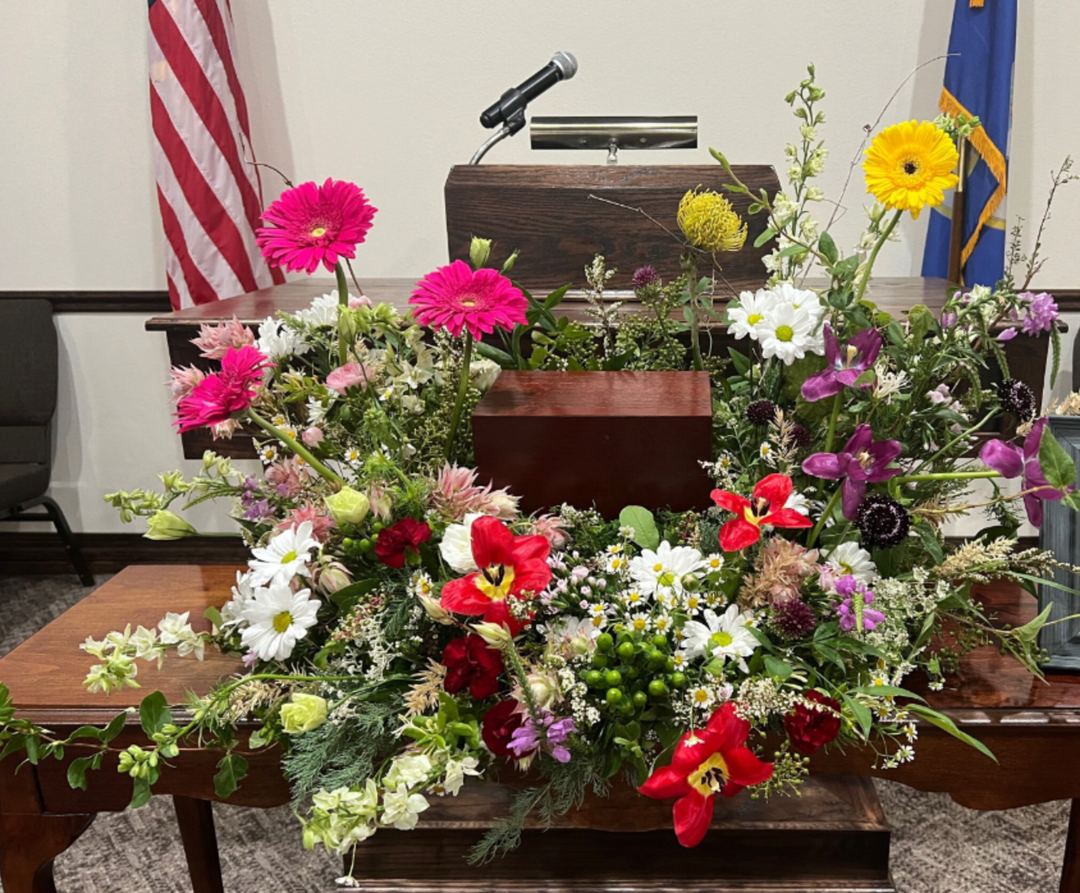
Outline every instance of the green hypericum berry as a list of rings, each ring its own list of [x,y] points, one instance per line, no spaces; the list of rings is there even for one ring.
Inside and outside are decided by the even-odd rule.
[[[665,659],[664,667],[665,671],[670,673],[674,671],[675,667],[675,662],[673,658],[669,657]]]
[[[609,663],[609,657],[605,654],[597,652],[593,656],[592,662],[594,667],[601,668],[607,667]]]
[[[606,684],[611,687],[617,686],[621,684],[623,680],[622,674],[617,670],[612,669],[607,671],[604,675],[604,679]]]
[[[370,539],[364,539],[360,541],[359,546],[361,552],[366,553],[371,552],[374,546]]]
[[[651,666],[658,667],[663,666],[666,662],[666,656],[659,649],[655,649],[649,653],[649,662]]]
[[[614,644],[614,640],[611,634],[604,632],[597,637],[596,644],[599,650],[606,652],[612,650]]]
[[[668,641],[666,636],[662,634],[658,634],[653,637],[652,644],[657,648],[666,648],[668,645]]]
[[[348,537],[342,539],[342,546],[346,549],[351,549],[354,543],[352,539]]]
[[[604,680],[603,674],[598,670],[593,669],[587,672],[585,676],[585,680],[587,685],[594,688],[602,687]]]
[[[619,688],[611,687],[606,693],[606,700],[609,705],[616,706],[623,700],[623,693]]]
[[[379,532],[383,529],[384,525],[381,521],[376,521],[372,524],[374,531]]]
[[[675,672],[671,678],[671,684],[677,688],[683,688],[687,683],[686,676],[680,672]]]
[[[624,661],[630,661],[634,656],[636,648],[633,642],[623,642],[618,647],[617,652],[620,658]]]
[[[647,702],[647,697],[645,692],[638,691],[633,694],[632,701],[635,708],[641,708],[645,706]]]
[[[636,679],[640,676],[640,671],[638,667],[631,665],[626,671],[626,677],[630,679]]]
[[[649,683],[649,695],[655,698],[660,698],[666,695],[668,691],[667,687],[663,681],[658,679],[655,679]]]

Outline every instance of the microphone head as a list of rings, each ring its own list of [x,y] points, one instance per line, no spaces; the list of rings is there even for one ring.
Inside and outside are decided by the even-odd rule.
[[[571,78],[576,74],[578,67],[578,63],[575,57],[571,53],[563,51],[559,51],[554,54],[551,61],[559,71],[562,79],[567,80]]]

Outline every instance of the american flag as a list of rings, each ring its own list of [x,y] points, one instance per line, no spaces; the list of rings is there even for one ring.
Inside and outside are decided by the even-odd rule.
[[[251,146],[248,110],[234,64],[235,39],[229,0],[149,0],[149,77],[157,192],[165,235],[166,270],[172,307],[179,309],[245,293],[285,281],[281,270],[265,265],[253,234],[262,209],[260,182]]]

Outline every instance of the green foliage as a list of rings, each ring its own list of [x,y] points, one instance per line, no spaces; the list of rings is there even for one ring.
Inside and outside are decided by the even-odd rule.
[[[621,511],[619,518],[620,525],[632,528],[634,532],[633,541],[643,548],[650,549],[656,549],[660,541],[660,537],[653,514],[642,506],[628,506]]]

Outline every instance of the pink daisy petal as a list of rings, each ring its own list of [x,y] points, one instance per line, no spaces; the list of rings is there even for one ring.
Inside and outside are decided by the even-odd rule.
[[[509,331],[517,324],[525,324],[527,302],[523,294],[511,281],[494,270],[485,268],[474,271],[463,261],[457,260],[430,273],[420,282],[410,298],[417,322],[435,329],[444,328],[456,338],[466,328],[477,341],[497,328]]]

